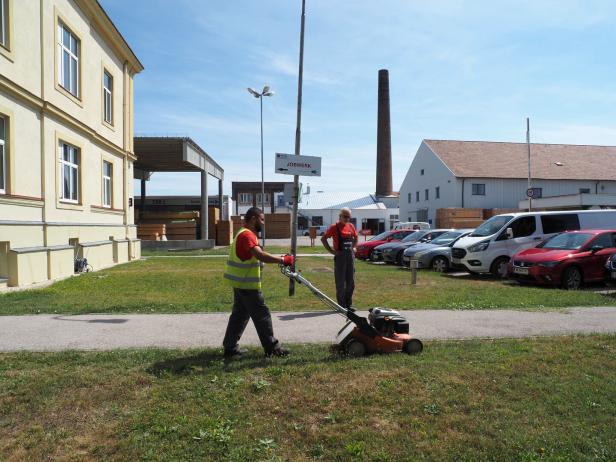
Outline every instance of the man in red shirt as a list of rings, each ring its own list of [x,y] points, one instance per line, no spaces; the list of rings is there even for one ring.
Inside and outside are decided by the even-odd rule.
[[[345,207],[340,210],[339,221],[329,227],[322,237],[321,240],[325,248],[334,255],[334,263],[336,290],[336,296],[338,304],[352,311],[356,311],[352,307],[352,298],[355,286],[354,279],[354,267],[355,253],[358,240],[358,236],[355,228],[351,222],[351,213],[350,209]],[[329,245],[328,238],[333,238],[333,248]]]
[[[279,342],[274,336],[270,311],[265,303],[261,288],[261,271],[262,263],[277,263],[291,267],[294,263],[294,257],[289,255],[278,257],[263,251],[258,242],[257,235],[264,225],[264,214],[258,207],[252,207],[245,214],[243,227],[238,231],[231,246],[228,260],[225,266],[224,278],[233,287],[234,295],[234,302],[223,342],[224,356],[229,359],[241,356],[241,352],[238,343],[247,325],[249,318],[253,320],[258,336],[267,356],[286,356],[289,352],[280,346]]]

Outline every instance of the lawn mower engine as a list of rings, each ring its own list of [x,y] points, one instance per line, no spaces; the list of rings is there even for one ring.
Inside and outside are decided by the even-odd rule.
[[[396,311],[379,308],[370,308],[368,318],[369,322],[381,336],[392,338],[395,334],[409,334],[409,324],[407,320]]]

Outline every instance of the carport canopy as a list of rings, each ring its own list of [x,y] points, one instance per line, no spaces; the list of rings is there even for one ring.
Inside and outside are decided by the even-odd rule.
[[[206,239],[208,235],[208,207],[207,174],[211,175],[219,181],[219,204],[222,204],[222,183],[224,179],[224,170],[196,143],[190,137],[134,137],[134,149],[137,159],[134,164],[134,178],[141,180],[141,202],[142,212],[145,203],[146,191],[146,182],[154,172],[201,172],[201,210],[200,214],[201,228],[201,238]]]

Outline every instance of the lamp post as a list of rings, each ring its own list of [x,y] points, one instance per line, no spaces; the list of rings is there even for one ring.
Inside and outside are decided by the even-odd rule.
[[[274,95],[274,92],[270,90],[270,87],[266,85],[260,93],[252,88],[247,88],[248,92],[260,101],[260,130],[261,152],[261,208],[265,214],[264,177],[263,156],[263,97],[266,96],[270,97]],[[265,247],[265,225],[261,231],[262,235],[262,246]]]

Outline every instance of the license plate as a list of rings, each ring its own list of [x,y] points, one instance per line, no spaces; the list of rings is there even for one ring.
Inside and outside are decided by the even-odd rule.
[[[611,273],[611,277],[612,279],[616,279],[616,271],[612,271]]]
[[[515,267],[513,268],[513,272],[517,274],[528,275],[529,273],[529,268]]]

